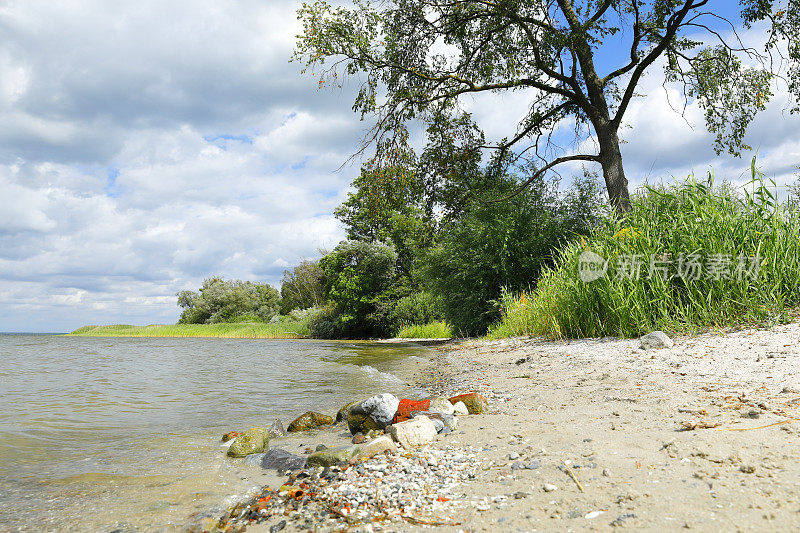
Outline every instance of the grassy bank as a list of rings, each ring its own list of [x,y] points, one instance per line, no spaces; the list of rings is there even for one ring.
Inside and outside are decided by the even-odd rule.
[[[800,214],[779,204],[754,169],[754,181],[742,193],[726,186],[714,187],[712,181],[698,183],[692,179],[670,187],[647,187],[635,198],[633,210],[624,218],[608,218],[589,237],[567,245],[559,252],[554,268],[544,271],[534,292],[503,298],[503,320],[490,330],[489,336],[493,338],[523,335],[563,338],[618,336],[633,337],[654,330],[686,333],[710,327],[750,324],[772,324],[786,320],[788,310],[800,306]],[[602,275],[588,282],[579,274],[586,269],[587,259],[594,260]]]
[[[396,336],[400,338],[415,339],[421,339],[426,338],[430,339],[453,338],[452,328],[446,322],[434,322],[427,324],[422,324],[407,326],[402,328]]]
[[[309,330],[305,324],[297,323],[278,323],[274,324],[258,323],[219,323],[215,324],[189,324],[134,326],[128,325],[85,326],[74,331],[68,335],[75,336],[108,337],[208,337],[231,338],[300,338],[309,336]]]

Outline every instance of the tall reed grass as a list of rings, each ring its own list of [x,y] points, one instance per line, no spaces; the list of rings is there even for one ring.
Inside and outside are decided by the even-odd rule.
[[[310,333],[306,324],[293,322],[271,324],[265,323],[231,323],[197,324],[155,325],[142,326],[120,325],[98,326],[85,326],[68,334],[74,336],[111,337],[209,337],[232,338],[299,338],[308,337]]]
[[[714,186],[712,175],[702,183],[691,178],[672,186],[646,187],[633,198],[633,209],[624,217],[609,217],[587,238],[570,243],[559,251],[554,267],[544,271],[534,291],[516,296],[504,294],[502,320],[490,329],[489,337],[496,338],[523,335],[563,338],[615,336],[632,337],[654,330],[673,332],[692,332],[710,327],[749,324],[771,324],[786,320],[788,311],[800,305],[800,215],[797,210],[780,205],[756,168],[753,161],[752,180],[741,192],[726,184]],[[578,271],[590,252],[604,258],[605,275],[593,281],[583,282]],[[696,280],[691,267],[698,265],[700,273]],[[640,261],[641,270],[637,275],[633,267]]]
[[[446,322],[434,322],[426,324],[416,324],[402,327],[396,336],[400,338],[416,339],[433,338],[439,339],[444,338],[453,338],[452,328]]]

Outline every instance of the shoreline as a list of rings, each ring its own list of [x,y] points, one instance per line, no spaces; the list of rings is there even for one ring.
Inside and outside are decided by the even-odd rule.
[[[120,338],[212,338],[237,339],[315,340],[320,341],[387,344],[418,344],[424,346],[438,346],[455,341],[451,338],[415,338],[411,337],[399,338],[363,339],[322,339],[313,337],[308,334],[291,331],[285,328],[294,327],[299,329],[300,324],[236,323],[222,323],[218,324],[156,324],[145,326],[117,325],[101,326],[84,326],[68,333],[55,333],[51,335],[71,337]]]
[[[287,339],[310,338],[306,326],[298,323],[254,323],[243,322],[239,323],[193,324],[153,324],[145,326],[119,325],[95,326],[97,325],[84,326],[64,335],[69,337],[128,338],[215,338],[270,339]]]
[[[364,476],[374,484],[373,468],[429,464],[432,457],[447,469],[469,464],[473,474],[453,483],[443,500],[416,501],[415,514],[382,524],[364,522],[375,530],[410,531],[437,524],[443,531],[472,530],[605,530],[619,526],[652,531],[690,528],[702,531],[792,529],[800,519],[800,402],[800,324],[794,323],[765,330],[748,329],[676,339],[673,348],[641,350],[638,340],[598,339],[553,342],[531,339],[462,342],[441,347],[416,382],[433,394],[473,391],[482,393],[489,401],[489,414],[459,416],[459,429],[426,445],[386,458],[374,458],[360,465],[343,468],[329,484],[348,487]],[[304,508],[320,513],[319,502],[291,503],[278,518],[246,528],[261,533],[287,519],[287,532],[308,524]],[[358,520],[329,511],[330,521],[323,530],[352,527]],[[430,465],[405,476],[402,482],[429,481]],[[443,517],[438,521],[412,518],[426,514]]]

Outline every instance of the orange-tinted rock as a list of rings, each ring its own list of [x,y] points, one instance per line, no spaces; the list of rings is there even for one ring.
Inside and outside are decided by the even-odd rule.
[[[239,433],[235,431],[230,431],[232,432],[225,433],[222,437],[222,442],[226,442],[239,436]]]
[[[485,397],[478,393],[472,392],[474,393],[469,393],[463,394],[449,398],[450,401],[453,405],[460,401],[464,403],[468,410],[469,414],[480,414],[486,412],[488,409],[488,403]]]
[[[417,400],[401,399],[399,403],[398,409],[393,421],[393,423],[405,421],[410,419],[412,413],[416,411],[425,411],[429,409],[430,405],[430,400]]]

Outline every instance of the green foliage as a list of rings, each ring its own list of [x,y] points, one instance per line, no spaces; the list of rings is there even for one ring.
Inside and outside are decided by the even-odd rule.
[[[435,228],[435,220],[424,215],[420,206],[420,201],[423,197],[417,172],[411,167],[394,167],[382,170],[371,170],[365,167],[352,184],[356,192],[348,194],[348,199],[336,209],[335,214],[348,230],[348,239],[382,242],[392,245],[398,256],[397,265],[402,284],[413,285],[411,278],[414,274],[415,262],[422,250],[430,244]]]
[[[739,157],[742,149],[751,149],[743,140],[747,127],[758,112],[764,110],[769,99],[772,94],[770,88],[772,77],[770,73],[756,68],[745,68],[733,52],[722,46],[704,49],[698,53],[689,70],[684,71],[676,60],[668,70],[671,80],[682,79],[687,85],[687,94],[696,99],[705,112],[706,123],[710,132],[716,135],[714,145],[715,151],[719,154],[725,149],[732,155]]]
[[[397,280],[397,254],[392,247],[380,243],[361,241],[344,241],[319,261],[326,278],[326,295],[332,304],[320,318],[318,325],[311,327],[323,337],[365,337],[386,336],[391,330],[389,316],[396,296],[394,284]]]
[[[600,213],[599,187],[590,174],[576,180],[574,187],[565,195],[559,195],[554,185],[541,181],[533,188],[506,201],[490,204],[476,202],[465,215],[447,224],[443,229],[439,244],[431,251],[426,260],[426,283],[441,300],[445,317],[460,335],[482,334],[500,315],[499,298],[503,286],[519,291],[535,283],[541,269],[552,262],[552,249],[567,240],[588,232]]]
[[[395,304],[391,314],[391,323],[400,326],[411,324],[427,324],[441,320],[444,316],[441,307],[441,302],[431,293],[427,291],[419,291],[407,296],[400,298]]]
[[[317,261],[304,260],[292,270],[286,270],[283,275],[280,294],[281,298],[280,312],[285,315],[296,309],[305,309],[322,305],[325,301],[325,287],[324,272]]]
[[[397,337],[411,339],[432,339],[453,338],[452,328],[446,322],[433,322],[431,323],[424,323],[403,327],[399,332]]]
[[[182,291],[177,294],[179,306],[184,309],[178,324],[196,324],[230,322],[245,320],[255,320],[266,322],[278,313],[280,298],[278,291],[269,285],[238,280],[228,280],[214,277],[205,279],[199,292],[189,291]]]
[[[740,0],[742,7],[742,18],[748,27],[760,22],[766,22],[767,40],[764,49],[768,52],[775,50],[779,50],[785,46],[787,54],[783,57],[786,69],[785,77],[788,84],[790,94],[795,98],[791,110],[792,114],[800,111],[800,3],[795,0]]]
[[[273,324],[242,322],[235,323],[159,325],[140,326],[122,325],[98,326],[85,326],[74,331],[69,335],[78,336],[105,337],[209,337],[232,338],[296,338],[307,337],[310,333],[307,325],[299,322],[279,323]]]
[[[625,219],[609,217],[585,240],[568,244],[559,252],[554,268],[546,268],[535,291],[516,298],[506,295],[503,302],[503,320],[491,329],[490,336],[540,335],[551,338],[619,336],[634,337],[650,331],[689,332],[708,327],[737,325],[742,323],[771,324],[786,317],[786,308],[800,306],[800,212],[781,207],[753,165],[753,180],[741,195],[728,186],[714,187],[711,177],[704,183],[691,180],[669,187],[647,187],[634,201],[634,208]],[[579,257],[588,250],[608,260],[607,275],[587,284],[578,277]],[[635,258],[644,258],[640,276],[631,268],[639,261]],[[650,259],[667,270],[658,269],[650,276]],[[693,264],[699,262],[702,275],[695,279]],[[750,267],[758,270],[753,278],[747,274]]]

